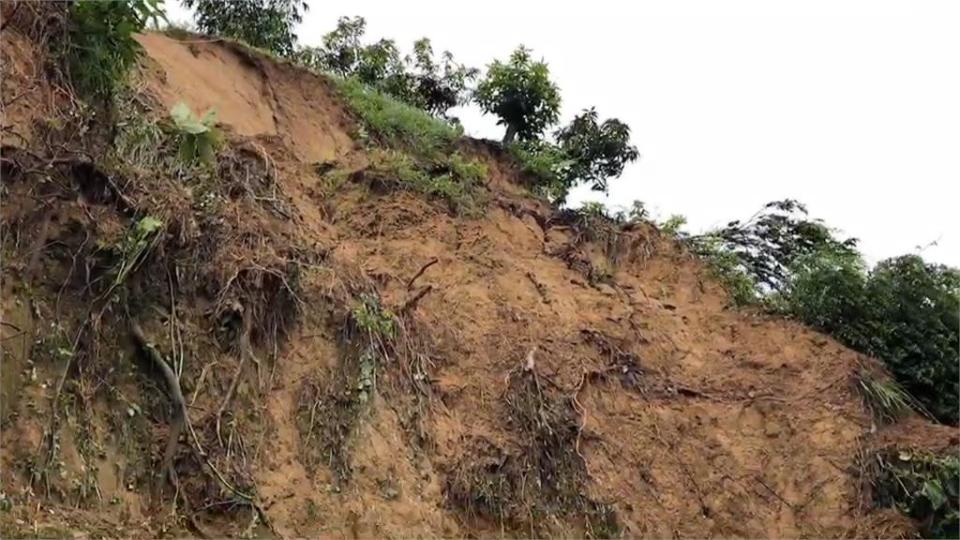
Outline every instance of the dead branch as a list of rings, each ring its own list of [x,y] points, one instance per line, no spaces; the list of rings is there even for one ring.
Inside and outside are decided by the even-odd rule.
[[[146,338],[138,322],[131,318],[130,325],[130,332],[138,349],[149,358],[156,368],[160,371],[168,390],[170,398],[174,406],[173,417],[162,464],[163,474],[168,477],[174,488],[178,485],[176,475],[173,469],[173,457],[179,437],[183,430],[187,419],[187,408],[177,376],[160,354]]]
[[[245,354],[241,353],[241,356],[227,392],[222,401],[216,413],[215,422],[217,438],[221,448],[224,447],[221,432],[221,422],[222,416],[226,409],[234,393],[243,369],[246,358]]]
[[[433,285],[428,285],[422,289],[415,295],[404,303],[399,311],[401,315],[405,314],[414,309],[420,300],[427,294],[433,290]]]
[[[418,272],[407,282],[407,289],[412,290],[414,282],[422,275],[423,275],[428,268],[438,262],[438,258],[434,257],[432,259],[422,266]]]
[[[239,497],[253,508],[263,523],[273,531],[276,532],[267,515],[254,496],[248,494],[234,487],[211,462],[204,451],[197,435],[190,422],[185,401],[177,377],[159,354],[146,339],[137,321],[131,320],[130,330],[139,348],[145,352],[154,362],[161,371],[170,389],[170,396],[175,405],[175,418],[183,423],[180,429],[185,428],[194,444],[190,447],[198,460],[207,465],[207,468],[215,479],[226,489]],[[176,481],[175,471],[172,466],[172,459],[168,466],[165,465],[168,474],[173,474],[173,481]],[[171,429],[171,436],[175,433],[175,429]],[[170,444],[168,439],[168,449]]]
[[[787,505],[790,509],[796,511],[796,509],[794,505],[782,497],[779,493],[774,490],[761,479],[754,475],[754,480],[767,490],[770,493],[783,503]]]

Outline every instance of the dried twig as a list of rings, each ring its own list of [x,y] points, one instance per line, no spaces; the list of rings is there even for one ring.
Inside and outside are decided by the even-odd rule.
[[[217,438],[221,448],[224,447],[221,431],[221,419],[234,393],[243,369],[246,358],[245,354],[241,353],[241,357],[234,374],[230,385],[217,411],[215,419],[215,423]]]
[[[422,275],[423,275],[428,268],[438,262],[438,258],[434,257],[432,259],[422,266],[418,272],[407,282],[407,289],[412,290],[414,282]]]
[[[433,285],[428,285],[422,289],[415,295],[403,304],[399,311],[400,314],[405,314],[414,309],[418,303],[425,295],[433,290]]]

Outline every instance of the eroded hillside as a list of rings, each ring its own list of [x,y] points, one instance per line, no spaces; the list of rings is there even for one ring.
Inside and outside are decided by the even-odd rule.
[[[881,369],[872,361],[799,324],[731,307],[726,293],[694,259],[648,224],[619,228],[556,209],[528,194],[523,178],[493,143],[459,139],[443,152],[481,162],[483,173],[464,207],[458,165],[429,173],[457,188],[409,189],[398,169],[326,78],[222,40],[140,36],[148,58],[112,117],[86,117],[47,74],[29,30],[13,26],[3,32],[4,90],[3,151],[3,494],[11,509],[0,513],[3,536],[83,534],[116,536],[255,535],[352,537],[473,536],[825,537],[910,534],[916,525],[892,510],[872,507],[869,462],[883,448],[938,450],[957,444],[956,431],[913,417],[886,428],[874,420],[857,390],[858,375]],[[226,141],[213,164],[184,167],[163,121],[180,101],[199,114],[214,106]],[[187,421],[181,426],[173,395],[157,367],[169,362],[182,391]]]

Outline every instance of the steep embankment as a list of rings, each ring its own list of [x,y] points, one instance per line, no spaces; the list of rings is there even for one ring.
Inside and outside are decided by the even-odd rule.
[[[525,195],[520,177],[492,145],[462,140],[458,150],[486,163],[483,209],[465,217],[422,195],[390,188],[356,135],[359,121],[342,103],[330,81],[230,43],[199,39],[181,42],[157,34],[140,37],[148,57],[108,159],[68,150],[82,145],[39,69],[30,41],[14,29],[3,34],[3,59],[18,75],[5,78],[3,98],[29,92],[5,112],[4,150],[3,277],[3,492],[14,508],[0,517],[4,530],[48,533],[70,529],[119,535],[268,533],[365,537],[543,535],[819,537],[908,531],[911,526],[891,512],[873,510],[865,494],[864,457],[880,445],[941,446],[956,444],[956,432],[915,419],[879,431],[856,391],[857,372],[875,363],[798,324],[728,307],[728,297],[696,261],[648,225],[601,229]],[[131,138],[129,125],[149,126],[180,100],[199,113],[214,106],[228,135],[214,172],[185,173],[160,156],[160,140]],[[175,446],[172,462],[180,487],[179,497],[160,479],[172,416],[160,380],[136,365],[127,325],[138,320],[155,345],[179,370],[191,425]],[[158,235],[137,234],[146,214],[164,223]],[[120,261],[134,270],[110,273]]]

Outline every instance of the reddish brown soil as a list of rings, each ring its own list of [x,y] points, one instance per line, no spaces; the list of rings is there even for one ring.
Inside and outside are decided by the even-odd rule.
[[[581,495],[614,508],[624,537],[834,537],[911,531],[895,513],[875,512],[861,500],[858,458],[876,445],[956,446],[957,431],[914,418],[878,431],[855,389],[855,373],[870,360],[797,323],[730,307],[729,299],[699,263],[647,225],[623,232],[619,264],[608,264],[597,243],[579,242],[574,228],[551,220],[551,207],[523,195],[516,172],[481,143],[464,143],[464,149],[488,162],[490,203],[479,218],[454,217],[441,205],[408,193],[380,193],[349,182],[332,191],[314,171],[315,162],[336,161],[340,168],[360,170],[365,152],[350,139],[353,118],[339,103],[328,81],[226,42],[180,41],[153,34],[139,37],[148,55],[143,71],[144,89],[167,110],[181,100],[199,112],[215,106],[233,144],[270,157],[290,217],[282,217],[251,198],[229,202],[222,215],[239,239],[200,264],[227,268],[254,263],[267,267],[290,244],[327,255],[301,274],[302,315],[278,344],[267,385],[257,392],[257,374],[248,362],[237,398],[263,416],[246,434],[247,460],[265,511],[279,535],[349,537],[582,536],[590,532],[562,512],[502,520],[461,507],[450,496],[456,474],[497,454],[519,459],[530,449],[506,406],[512,379],[535,376],[547,395],[570,404],[579,424],[573,446],[553,450],[585,465]],[[161,415],[149,420],[153,455],[138,464],[109,433],[107,404],[93,397],[87,421],[102,453],[98,476],[100,497],[49,496],[34,488],[20,464],[40,447],[50,398],[62,365],[39,365],[41,381],[17,390],[6,381],[25,375],[30,348],[23,336],[35,335],[54,309],[83,311],[83,304],[57,296],[65,262],[41,255],[41,273],[52,285],[31,281],[28,262],[39,246],[5,241],[3,318],[20,330],[4,327],[3,493],[17,500],[12,512],[0,512],[0,523],[19,534],[72,531],[123,536],[193,535],[183,522],[167,519],[170,505],[156,506],[150,482],[131,489],[121,484],[125,467],[155,468],[166,428]],[[414,408],[387,364],[382,387],[359,415],[347,443],[352,475],[339,483],[330,467],[304,462],[301,394],[305,383],[329,384],[344,353],[329,322],[338,298],[356,282],[377,288],[384,304],[396,311],[422,286],[433,286],[409,315],[410,331],[425,350],[428,398]],[[211,346],[204,317],[212,300],[181,296],[181,317],[197,331],[186,361],[197,374],[208,361],[214,366],[190,419],[199,426],[218,407],[238,357]],[[30,42],[13,29],[3,34],[4,99],[28,88],[36,71]],[[4,112],[18,138],[30,141],[32,125],[47,112],[41,91]],[[219,534],[240,534],[251,520],[249,511],[197,515],[204,527]],[[84,468],[66,423],[60,442],[68,478],[79,477]],[[6,202],[4,227],[37,225],[39,219],[27,204],[9,214]],[[57,201],[58,223],[51,239],[67,235],[77,201]],[[179,191],[155,192],[144,186],[130,196],[175,206]],[[122,217],[74,220],[99,236]],[[583,268],[607,263],[612,279],[593,285]],[[184,466],[178,473],[186,486],[201,474]],[[409,288],[408,281],[433,257],[438,260]],[[426,442],[416,442],[410,427],[419,422]],[[115,351],[127,350],[118,330],[112,336]],[[149,328],[165,347],[165,326]],[[273,351],[258,342],[257,355],[266,359]],[[45,308],[29,312],[30,294]],[[190,456],[184,441],[179,455]]]

